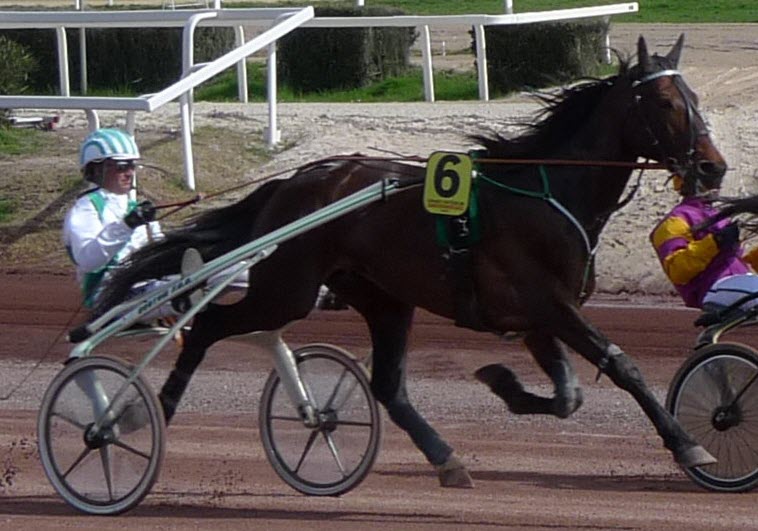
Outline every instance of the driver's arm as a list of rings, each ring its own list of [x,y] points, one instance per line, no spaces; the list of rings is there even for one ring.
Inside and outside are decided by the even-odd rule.
[[[672,282],[677,285],[684,285],[708,268],[712,261],[719,253],[719,249],[714,237],[711,233],[700,239],[695,239],[692,234],[690,225],[684,218],[673,216],[664,220],[654,231],[650,237],[658,255],[665,273]]]

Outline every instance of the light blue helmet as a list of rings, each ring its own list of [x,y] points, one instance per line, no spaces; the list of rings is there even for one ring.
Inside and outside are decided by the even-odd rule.
[[[101,162],[107,159],[122,160],[135,160],[140,158],[140,154],[138,148],[132,135],[119,129],[111,128],[99,129],[89,134],[82,144],[80,150],[80,167],[82,170],[91,162]]]

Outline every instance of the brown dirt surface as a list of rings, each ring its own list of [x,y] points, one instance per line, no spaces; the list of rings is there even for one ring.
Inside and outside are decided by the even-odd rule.
[[[421,312],[417,315],[409,358],[409,394],[420,410],[457,451],[472,473],[476,488],[464,491],[439,488],[433,471],[407,437],[384,418],[385,434],[378,461],[364,483],[340,498],[313,498],[295,493],[278,478],[264,456],[256,423],[258,399],[271,364],[269,358],[240,341],[227,340],[214,347],[196,376],[168,434],[168,447],[161,476],[149,495],[137,508],[123,517],[99,518],[78,515],[56,495],[40,467],[34,424],[41,397],[69,351],[64,332],[83,320],[70,268],[57,244],[60,217],[75,184],[74,152],[85,131],[80,122],[50,134],[33,156],[0,160],[0,191],[24,202],[30,212],[1,228],[0,250],[0,395],[13,394],[0,402],[0,528],[46,530],[66,528],[112,530],[135,525],[142,529],[357,529],[466,529],[470,528],[563,529],[735,530],[756,528],[756,492],[739,495],[710,493],[696,486],[676,466],[637,404],[605,378],[595,381],[595,368],[572,355],[585,391],[585,405],[569,419],[515,417],[472,376],[474,369],[498,361],[514,369],[530,389],[547,395],[553,391],[520,344],[454,328],[450,322]],[[585,311],[592,321],[636,360],[654,393],[663,401],[673,373],[689,355],[696,331],[691,324],[696,315],[668,297],[638,299],[605,296],[594,301]],[[756,61],[755,25],[688,27],[684,63],[689,82],[704,95],[704,105],[718,111],[745,107],[748,119],[734,124],[735,135],[754,121]],[[354,312],[316,312],[290,330],[285,338],[294,346],[312,342],[332,342],[363,357],[369,349],[365,327]],[[613,39],[631,51],[640,31],[660,50],[666,50],[682,27],[653,26],[614,29]],[[104,345],[103,353],[138,361],[151,344],[139,340],[119,340]],[[148,381],[157,390],[175,358],[171,346],[147,370]],[[176,132],[167,126],[145,130],[146,150],[156,149]],[[172,187],[158,174],[147,185],[159,199],[172,196]],[[749,133],[742,161],[754,169],[755,135]],[[241,138],[234,151],[220,151],[218,162],[250,152]],[[416,138],[399,120],[394,133],[398,145]],[[379,128],[343,131],[357,139],[383,132]],[[337,144],[324,135],[320,144],[303,144],[308,149],[330,149]],[[49,193],[30,201],[26,195],[45,186]],[[754,332],[736,337],[747,344],[757,344]],[[224,124],[226,108],[215,108],[215,119]],[[42,227],[18,237],[19,227]],[[215,150],[212,131],[207,138],[208,152]],[[362,119],[361,110],[348,114]],[[455,116],[465,123],[466,113]]]
[[[409,393],[419,409],[455,448],[472,473],[476,488],[462,491],[439,488],[435,475],[405,435],[384,418],[385,434],[377,462],[364,483],[340,498],[313,498],[295,493],[276,476],[263,453],[256,422],[257,402],[271,360],[232,339],[213,348],[193,383],[168,433],[167,453],[160,478],[146,499],[125,517],[101,518],[79,515],[58,498],[41,471],[35,436],[35,416],[42,394],[69,349],[59,335],[77,322],[77,292],[63,276],[25,273],[0,275],[4,297],[0,303],[0,387],[5,395],[44,357],[29,379],[0,405],[0,452],[4,469],[0,489],[0,522],[9,529],[120,529],[127,518],[143,529],[217,528],[234,530],[260,526],[269,529],[353,529],[358,525],[374,529],[452,529],[469,528],[710,530],[717,529],[755,529],[755,493],[735,495],[706,492],[682,475],[637,405],[605,378],[596,383],[594,368],[574,357],[585,392],[585,405],[569,419],[513,417],[471,374],[486,363],[503,362],[516,371],[531,390],[550,394],[551,388],[519,344],[457,329],[448,322],[422,312],[417,316],[409,360]],[[629,301],[601,299],[585,310],[592,321],[635,358],[654,392],[663,400],[671,376],[687,356],[694,337],[693,312],[663,301],[640,305]],[[293,327],[286,337],[294,347],[312,341],[336,343],[362,357],[368,350],[365,327],[354,312],[317,312]],[[104,353],[137,361],[151,344],[138,340],[120,340],[103,347]],[[175,357],[171,347],[149,366],[146,377],[157,389]],[[755,344],[756,336],[743,334],[737,339]]]

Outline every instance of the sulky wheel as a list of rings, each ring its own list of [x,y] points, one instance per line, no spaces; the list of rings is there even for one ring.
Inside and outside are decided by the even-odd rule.
[[[705,346],[684,363],[675,376],[670,387],[667,399],[667,408],[696,440],[719,461],[715,464],[684,469],[686,473],[698,484],[708,489],[723,492],[739,492],[751,490],[758,484],[758,354],[750,347],[735,343],[719,343]]]
[[[115,359],[92,355],[72,361],[53,379],[44,396],[38,418],[39,453],[45,473],[59,495],[75,509],[89,514],[112,515],[124,512],[136,506],[150,490],[157,478],[165,451],[165,426],[162,411],[153,391],[139,375],[129,382],[134,369]]]
[[[365,368],[347,352],[331,345],[312,344],[294,351],[299,373],[309,397],[317,412],[318,426],[306,427],[289,398],[275,370],[270,374],[262,394],[259,413],[259,424],[262,442],[268,458],[277,474],[291,487],[307,495],[334,496],[348,492],[362,481],[371,469],[379,449],[381,434],[381,419],[377,404],[373,397]]]

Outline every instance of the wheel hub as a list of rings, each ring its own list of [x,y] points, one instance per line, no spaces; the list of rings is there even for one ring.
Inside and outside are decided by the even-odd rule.
[[[319,412],[319,420],[320,430],[331,433],[337,429],[338,417],[336,410],[331,409]]]
[[[99,449],[113,442],[115,438],[112,428],[101,427],[100,430],[96,429],[95,423],[90,423],[84,431],[84,444],[91,450]]]
[[[719,431],[725,431],[739,424],[742,420],[741,412],[738,406],[734,405],[730,406],[721,406],[716,408],[712,416],[712,424],[715,429]]]

